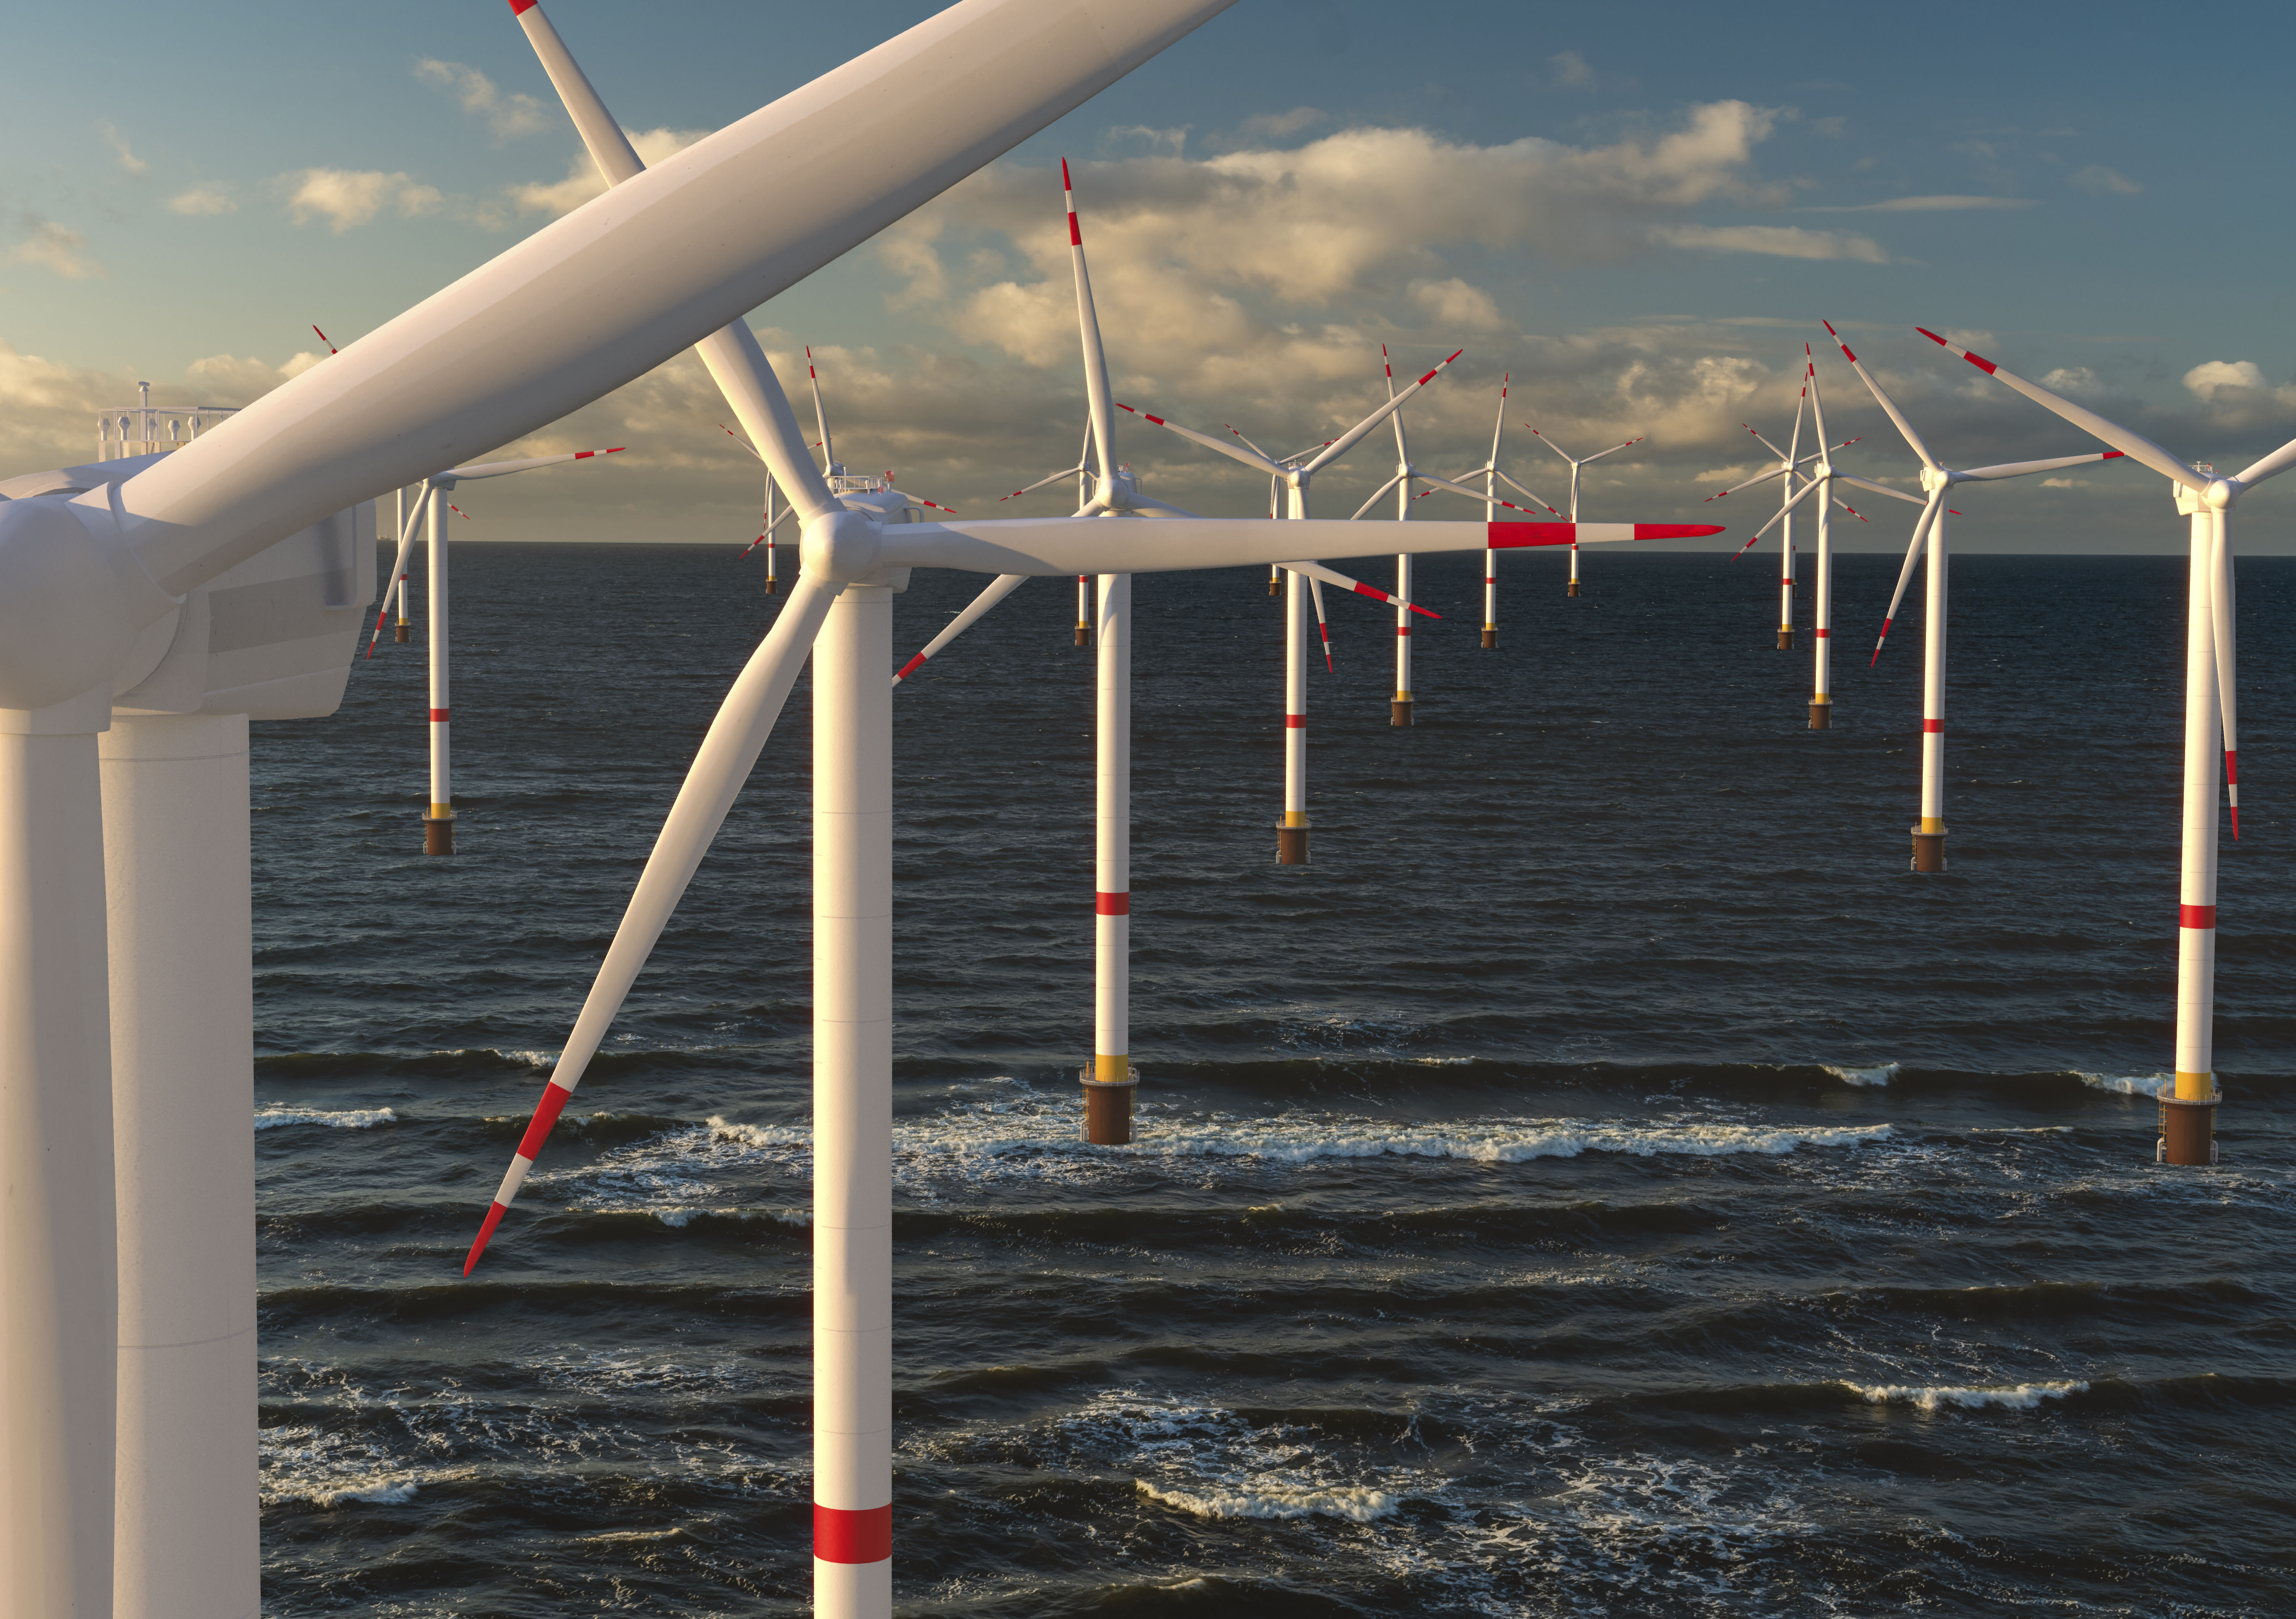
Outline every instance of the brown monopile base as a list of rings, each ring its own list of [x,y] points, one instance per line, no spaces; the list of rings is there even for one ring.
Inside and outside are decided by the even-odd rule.
[[[777,580],[770,577],[764,581],[765,593],[770,594],[777,593]]]
[[[1813,700],[1809,705],[1809,729],[1830,729],[1832,705],[1829,701]]]
[[[1090,644],[1091,634],[1089,627],[1085,625],[1079,625],[1076,627],[1074,644],[1078,647],[1086,647]]]
[[[1776,650],[1793,650],[1794,639],[1792,631],[1789,629],[1782,629],[1777,632]]]
[[[398,643],[408,643],[411,639],[411,629],[408,624],[402,622],[395,626],[395,641]]]
[[[1127,1145],[1133,1141],[1134,1100],[1138,1083],[1137,1078],[1104,1082],[1086,1078],[1082,1080],[1085,1110],[1084,1135],[1088,1143],[1099,1145]]]
[[[1581,582],[1574,579],[1568,582],[1567,594],[1571,597],[1578,597],[1581,595]]]
[[[454,852],[454,820],[450,817],[430,817],[426,815],[423,822],[424,830],[425,854],[429,855],[451,855]]]
[[[1271,578],[1268,585],[1268,594],[1273,597],[1280,593],[1281,584],[1280,580],[1276,578]]]
[[[1277,863],[1302,865],[1308,864],[1308,827],[1278,827]]]
[[[2203,1100],[2162,1096],[2160,1100],[2160,1124],[2159,1161],[2176,1165],[2209,1165],[2217,1162],[2215,1134],[2216,1108],[2221,1100],[2220,1093]]]
[[[1410,726],[1413,723],[1413,701],[1409,699],[1391,701],[1391,724],[1395,726]]]
[[[1947,868],[1945,851],[1945,834],[1915,832],[1912,834],[1912,855],[1911,869],[1917,872],[1943,872]]]
[[[1481,631],[1481,646],[1485,649],[1495,649],[1497,644],[1497,633],[1495,627],[1487,627]]]

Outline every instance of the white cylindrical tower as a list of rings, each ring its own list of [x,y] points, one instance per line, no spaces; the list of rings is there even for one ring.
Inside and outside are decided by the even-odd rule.
[[[1946,631],[1948,594],[1948,511],[1939,504],[1930,533],[1926,561],[1921,799],[1921,821],[1913,832],[1912,866],[1915,871],[1938,872],[1946,870],[1943,802],[1943,755]]]
[[[254,1159],[248,721],[243,715],[119,715],[100,741],[110,969],[112,1111],[119,1258],[115,1619],[255,1619],[259,1606]]]
[[[1817,492],[1816,518],[1813,641],[1813,695],[1809,707],[1809,726],[1813,729],[1830,729],[1832,705],[1830,688],[1831,592],[1830,511],[1831,490],[1830,480]]]
[[[890,1609],[891,1300],[890,1217],[891,781],[890,724],[891,587],[847,586],[832,607],[814,649],[814,1040],[815,1613],[818,1619],[889,1619]]]
[[[2223,544],[2223,514],[2179,489],[2179,506],[2190,515],[2190,536],[2182,839],[2175,1070],[2172,1092],[2162,1100],[2161,1157],[2174,1165],[2204,1165],[2214,1161],[2214,1124],[2219,1095],[2213,1073],[2213,985],[2216,949],[2221,722],[2214,642],[2213,593],[2217,548]]]
[[[434,485],[429,494],[427,521],[429,634],[428,637],[430,775],[430,802],[425,819],[425,852],[429,854],[451,854],[454,851],[454,813],[452,798],[449,725],[449,585],[446,490]]]
[[[104,871],[97,736],[109,724],[109,690],[101,688],[40,710],[0,710],[0,1611],[12,1619],[112,1619],[113,1542],[118,1321]]]
[[[1086,1139],[1095,1144],[1120,1145],[1131,1141],[1136,1079],[1129,1063],[1128,1025],[1130,708],[1130,575],[1105,575],[1099,578],[1095,916],[1095,973],[1094,1058],[1084,1077]]]

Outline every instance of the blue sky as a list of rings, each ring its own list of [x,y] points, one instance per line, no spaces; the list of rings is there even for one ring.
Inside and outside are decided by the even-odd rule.
[[[2296,343],[2286,318],[2285,10],[2229,6],[2194,31],[2128,7],[1931,5],[1916,12],[1812,5],[1556,8],[1248,0],[911,222],[756,312],[770,350],[821,349],[847,459],[899,467],[905,487],[972,510],[1072,455],[1078,397],[1054,160],[1074,158],[1117,387],[1181,421],[1304,440],[1372,407],[1382,339],[1407,362],[1469,351],[1413,417],[1414,446],[1451,471],[1481,458],[1500,371],[1513,370],[1513,415],[1588,444],[1649,433],[1591,493],[1590,515],[1678,518],[1748,462],[1738,421],[1784,430],[1800,347],[1829,315],[1905,393],[1942,454],[1969,463],[2085,449],[2079,437],[1913,335],[1915,323],[1944,329],[2188,453],[2234,466],[2296,433]],[[250,397],[316,347],[306,323],[353,339],[577,201],[578,146],[502,0],[364,6],[226,4],[194,9],[129,1],[106,8],[100,45],[84,12],[44,7],[12,18],[0,192],[0,476],[81,457],[86,413],[141,375],[173,399]],[[626,127],[670,144],[720,127],[928,13],[917,4],[605,6],[561,0],[547,9]],[[633,454],[588,490],[527,478],[488,492],[489,536],[717,539],[746,523],[756,481],[685,361],[563,423],[552,445],[628,440]],[[2065,489],[1990,489],[1956,543],[1993,549],[2167,549],[2176,530],[2160,479],[2104,473]],[[1254,510],[1254,480],[1185,446],[1133,437],[1119,446],[1153,490],[1209,510]],[[1822,372],[1834,419],[1867,437],[1844,464],[1895,477],[1910,463],[1838,360]],[[2244,506],[2243,551],[2296,551],[2295,479]],[[1881,515],[1849,543],[1900,546],[1904,525]],[[1349,474],[1368,490],[1392,458],[1365,447]]]

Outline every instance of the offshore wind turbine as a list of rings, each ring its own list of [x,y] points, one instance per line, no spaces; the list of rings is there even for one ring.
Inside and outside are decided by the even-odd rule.
[[[1642,436],[1611,446],[1584,458],[1573,458],[1542,430],[1526,422],[1533,435],[1568,463],[1570,468],[1568,515],[1570,521],[1578,521],[1582,469],[1587,465],[1643,441]],[[1574,546],[1570,553],[1567,595],[1576,598],[1581,594],[1578,552]]]
[[[1306,807],[1307,634],[1308,594],[1305,571],[1285,563],[1285,691],[1284,805],[1278,829],[1276,862],[1285,864],[1308,864],[1309,822]],[[1346,454],[1456,359],[1463,349],[1452,355],[1318,451],[1279,462],[1259,451],[1231,427],[1232,443],[1118,402],[1115,406],[1266,473],[1288,494],[1287,521],[1308,519],[1308,492],[1315,475]]]
[[[1412,462],[1412,443],[1403,431],[1403,410],[1388,418],[1396,431],[1396,476],[1379,486],[1354,513],[1360,518],[1392,488],[1396,494],[1396,521],[1410,521],[1414,494],[1431,494],[1440,488],[1486,503],[1486,521],[1498,521],[1490,505],[1521,511],[1513,501],[1492,501],[1488,480],[1481,495],[1462,483],[1420,470]],[[1412,606],[1412,559],[1407,552],[1396,557],[1396,693],[1386,715],[1389,725],[1412,724],[1412,613],[1424,610]],[[1316,626],[1322,634],[1324,666],[1332,665],[1332,635],[1323,630],[1323,593],[1316,593]],[[1396,398],[1396,365],[1380,344],[1380,368],[1387,378],[1387,398]],[[1490,566],[1486,561],[1486,609],[1490,591]],[[1499,383],[1499,399],[1506,399],[1506,383]],[[1427,487],[1422,493],[1411,488],[1421,482]],[[1497,443],[1492,443],[1492,459],[1497,459]]]
[[[155,464],[112,468],[101,488],[56,487],[0,502],[0,1173],[12,1214],[0,1228],[9,1292],[0,1323],[0,1471],[25,1486],[0,1493],[10,1619],[136,1619],[250,1611],[216,1592],[255,1568],[254,1519],[218,1533],[172,1528],[222,1503],[252,1500],[251,1448],[194,1444],[161,1524],[112,1517],[126,1456],[175,1443],[158,1428],[120,1425],[119,1279],[160,1252],[116,1245],[111,1098],[131,1048],[168,1053],[167,1083],[197,1072],[215,1117],[246,1119],[247,939],[222,951],[200,924],[246,911],[246,775],[217,778],[237,799],[193,824],[180,802],[153,818],[151,858],[162,884],[219,873],[214,904],[106,934],[110,778],[95,763],[111,688],[161,658],[147,685],[202,664],[203,589],[354,508],[370,527],[373,497],[555,421],[717,332],[1069,110],[1223,8],[1220,0],[968,0],[830,75],[706,138],[660,172],[635,176],[610,207],[575,209]],[[824,1517],[824,1614],[885,1611],[888,1566],[872,1551],[882,1495],[864,1512]],[[215,1239],[166,1251],[176,1294],[216,1296],[252,1274],[244,1222],[198,1224]],[[128,958],[217,966],[217,992],[195,1018],[158,1017],[174,1002],[113,989],[107,968]],[[201,1410],[232,1407],[252,1380],[251,1337],[170,1398]],[[136,1607],[112,1601],[115,1541],[123,1560],[164,1543],[182,1549]],[[829,1250],[816,1304],[833,1318],[869,1266],[843,1266],[849,1245]],[[355,650],[358,603],[335,603],[346,624],[314,686],[339,683]],[[847,1114],[868,1112],[867,1084],[847,1085],[826,1026],[828,1088]],[[849,1378],[825,1389],[818,1427],[839,1460],[840,1388],[884,1387]],[[832,1185],[856,1160],[825,1160],[820,1241],[840,1212]],[[804,461],[787,401],[757,433],[787,428],[786,461]],[[815,1475],[823,1492],[871,1481],[831,1465]],[[829,1378],[862,1361],[832,1354]],[[329,593],[312,575],[313,615]]]
[[[1921,462],[1920,478],[1925,498],[1873,658],[1876,661],[1917,560],[1927,551],[1924,634],[1922,764],[1920,820],[1912,831],[1912,870],[1937,873],[1946,870],[1943,772],[1947,627],[1949,577],[1948,518],[1957,515],[1943,504],[1950,489],[1959,484],[1997,480],[2119,458],[2119,451],[1960,470],[1939,462],[1912,424],[1828,322],[1824,324],[1845,356]]]
[[[1502,446],[1511,373],[1505,373],[1502,380],[1493,440],[1488,458],[1481,466],[1456,474],[1454,484],[1480,476],[1484,481],[1482,495],[1487,521],[1497,521],[1497,509],[1502,506],[1522,510],[1496,496],[1496,482],[1502,481],[1553,515],[1562,515],[1555,507],[1499,469],[1498,462]],[[1496,553],[1488,556],[1484,585],[1484,617],[1480,645],[1484,649],[1496,649],[1497,642]],[[1421,498],[1436,492],[1431,489],[1422,492]]]
[[[446,511],[455,509],[446,498],[459,484],[621,453],[624,446],[600,451],[582,451],[450,469],[424,480],[418,509],[427,522],[430,801],[423,821],[426,855],[448,855],[454,854],[454,820],[451,776],[449,669],[449,551]],[[401,535],[398,553],[390,577],[403,582],[414,534],[412,521]],[[376,633],[379,636],[382,618],[379,613]]]
[[[1928,331],[1915,330],[2110,446],[2171,480],[2178,513],[2189,520],[2189,552],[2184,778],[2177,1029],[2173,1088],[2161,1097],[2160,1159],[2175,1165],[2205,1165],[2216,1162],[2215,1120],[2221,1098],[2212,1066],[2218,849],[2217,755],[2221,750],[2234,839],[2238,838],[2237,753],[2234,580],[2227,516],[2248,490],[2296,464],[2296,440],[2290,441],[2227,479],[2208,463],[2185,461],[2152,441]]]

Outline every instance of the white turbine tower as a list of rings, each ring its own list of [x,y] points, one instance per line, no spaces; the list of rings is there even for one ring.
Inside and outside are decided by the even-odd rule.
[[[1958,515],[1943,505],[1948,490],[1959,484],[1997,480],[2118,458],[2118,451],[1963,470],[1948,468],[1938,462],[1905,415],[1830,324],[1825,324],[1842,353],[1921,462],[1920,478],[1926,497],[1873,657],[1876,661],[1916,561],[1927,547],[1921,800],[1920,822],[1912,830],[1912,870],[1937,873],[1946,869],[1943,806],[1944,711],[1948,585],[1948,517]]]
[[[2221,749],[2234,838],[2238,836],[2234,583],[2227,516],[2247,490],[2296,464],[2294,439],[2226,479],[2207,463],[2189,462],[2140,436],[1923,328],[1926,337],[2172,482],[2178,512],[2189,520],[2189,568],[2182,863],[2180,877],[2177,1016],[2173,1091],[2161,1098],[2161,1158],[2175,1165],[2202,1165],[2215,1162],[2214,1122],[2220,1098],[2213,1069],[2213,1013],[2218,841],[2217,756]]]
[[[122,1566],[164,1541],[200,1554],[168,1564],[163,1585],[113,1601],[114,1484],[186,1453],[178,1516],[252,1497],[252,1446],[180,1445],[165,1425],[119,1427],[126,1280],[162,1268],[171,1296],[205,1301],[236,1292],[250,1263],[249,1223],[176,1217],[130,1230],[114,1206],[113,1081],[177,1083],[245,1140],[247,996],[244,773],[234,813],[160,812],[168,839],[127,838],[167,874],[213,877],[218,894],[190,917],[151,908],[106,943],[106,876],[135,863],[111,855],[109,778],[98,779],[98,740],[127,680],[199,707],[195,681],[236,680],[259,662],[243,649],[206,650],[202,597],[236,570],[301,567],[299,547],[343,559],[308,568],[313,612],[344,621],[306,691],[340,693],[373,576],[362,585],[348,508],[370,535],[373,496],[542,428],[662,364],[910,212],[1222,10],[1222,0],[970,0],[708,138],[615,196],[557,220],[155,464],[111,463],[86,484],[0,501],[0,1180],[9,1204],[0,1233],[0,1473],[13,1483],[0,1497],[0,1607],[13,1619],[236,1615],[250,1611],[216,1571],[252,1579],[252,1515],[244,1539],[119,1519]],[[163,1019],[171,1000],[110,988],[127,962],[216,969],[203,1018]],[[172,1400],[201,1411],[235,1407],[252,1370],[242,1361],[221,1383],[177,1384]],[[742,425],[774,444],[777,472],[806,457],[783,398],[778,417]],[[143,1160],[118,1147],[132,1173],[155,1158],[207,1179],[184,1143],[155,1139]],[[849,1585],[865,1590],[884,1566],[856,1562]],[[238,1090],[189,1085],[192,1074],[230,1075]],[[150,1075],[115,1052],[165,1054]],[[862,1089],[839,1083],[840,1108],[867,1107]],[[833,1587],[824,1612],[857,1611]]]
[[[1578,521],[1582,470],[1585,466],[1643,441],[1639,437],[1611,446],[1584,458],[1573,458],[1542,430],[1526,422],[1534,436],[1567,462],[1570,470],[1568,503],[1568,518],[1574,522]],[[1574,598],[1582,594],[1578,549],[1573,547],[1570,553],[1567,594]]]
[[[415,511],[427,527],[430,799],[423,821],[426,855],[449,855],[455,852],[450,740],[449,639],[450,610],[447,510],[461,514],[446,498],[459,484],[622,453],[623,446],[602,451],[582,451],[455,468],[424,479]],[[398,553],[388,578],[398,582],[402,592],[416,525],[411,519],[402,531]],[[384,616],[379,612],[374,636],[380,635]]]
[[[1502,481],[1551,514],[1560,516],[1560,512],[1549,503],[1500,470],[1498,462],[1502,446],[1511,373],[1503,374],[1491,451],[1485,463],[1456,475],[1450,482],[1456,484],[1479,476],[1485,481],[1481,494],[1487,521],[1497,521],[1497,507],[1513,505],[1496,496],[1496,483]],[[1484,617],[1480,642],[1482,649],[1496,649],[1497,642],[1496,553],[1488,555],[1484,582]],[[1421,498],[1437,492],[1431,489],[1422,492]]]

